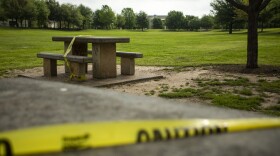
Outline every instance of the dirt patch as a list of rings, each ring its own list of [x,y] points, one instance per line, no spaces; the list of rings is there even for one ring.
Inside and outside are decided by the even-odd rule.
[[[198,84],[197,80],[211,80],[222,81],[226,79],[231,79],[244,78],[248,79],[250,83],[256,83],[261,80],[270,81],[275,81],[280,80],[280,67],[267,66],[263,66],[257,69],[245,69],[245,67],[241,65],[224,65],[220,66],[193,67],[182,67],[178,68],[168,67],[158,67],[136,66],[136,72],[140,72],[144,74],[151,74],[160,75],[164,76],[164,79],[146,81],[146,82],[133,83],[122,85],[118,85],[106,88],[121,92],[139,95],[144,95],[156,97],[163,92],[169,92],[175,89],[186,88],[201,88]],[[265,100],[262,103],[262,107],[266,108],[266,107],[278,105],[279,107],[280,97],[279,93],[263,92],[263,94],[258,94],[256,90],[252,88],[252,93],[259,96]],[[2,77],[16,77],[21,74],[27,73],[37,75],[38,73],[42,74],[42,67],[37,67],[37,68],[21,70],[15,70],[9,71]],[[198,98],[189,97],[189,98],[176,99],[185,103],[206,103],[210,104],[212,102],[208,100],[202,100]],[[219,86],[226,90],[239,90],[247,87],[243,86]]]
[[[226,65],[222,66],[218,66],[196,67],[172,68],[172,67],[167,68],[161,67],[137,67],[137,72],[140,68],[144,73],[144,71],[153,73],[164,76],[164,79],[158,80],[146,81],[148,82],[130,84],[113,86],[108,88],[116,91],[129,93],[138,95],[157,96],[163,92],[169,92],[175,89],[186,88],[202,88],[197,84],[197,80],[213,80],[222,81],[228,79],[236,79],[241,78],[248,79],[250,83],[257,83],[261,80],[272,81],[280,80],[280,68],[267,66],[252,70],[244,69],[244,66],[238,65]],[[257,93],[256,89],[252,89],[252,94],[265,99],[262,103],[262,107],[264,108],[272,106],[279,105],[280,97],[279,93],[275,93],[265,92],[262,94]],[[198,98],[189,97],[191,98],[186,98],[176,99],[182,102],[189,103],[206,103],[210,104],[212,102],[208,100],[202,100]],[[246,89],[246,86],[219,86],[224,90],[228,90],[232,91]]]

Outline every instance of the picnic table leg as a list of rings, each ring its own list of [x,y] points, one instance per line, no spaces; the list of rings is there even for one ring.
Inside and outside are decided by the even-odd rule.
[[[85,56],[89,55],[88,54],[87,52],[88,50],[88,44],[86,43],[74,43],[72,47],[72,55]],[[85,69],[86,74],[88,70],[87,68],[88,64],[86,62]]]
[[[92,48],[93,66],[93,78],[114,78],[117,76],[116,63],[116,43],[103,43],[101,44],[92,44]]]
[[[121,60],[121,74],[124,75],[134,75],[135,73],[135,59],[133,58],[126,58],[122,57]]]
[[[52,59],[48,59],[44,58],[43,60],[44,76],[49,77],[53,76],[57,76],[57,61]]]
[[[85,68],[86,64],[85,63],[81,63],[71,62],[71,70],[74,75],[73,80],[81,81],[85,81],[86,79],[85,72]]]
[[[71,55],[86,56],[87,56],[87,50],[88,48],[87,43],[75,43],[72,45],[72,49],[69,54]],[[70,42],[64,42],[64,53],[66,53],[66,51],[69,46]],[[70,72],[69,69],[65,63],[65,73],[69,73]],[[85,70],[87,73],[87,65],[86,63]]]
[[[70,43],[71,42],[64,42],[64,54],[65,54]],[[65,73],[70,73],[69,68],[67,66],[66,62],[64,63],[65,69]],[[71,52],[70,53],[71,55]]]

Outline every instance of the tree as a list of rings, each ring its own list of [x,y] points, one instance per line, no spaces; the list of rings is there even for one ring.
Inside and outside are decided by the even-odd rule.
[[[99,29],[97,28],[102,28],[103,26],[103,25],[100,21],[100,14],[101,10],[96,10],[93,14],[93,24],[94,28]]]
[[[263,32],[265,22],[266,23],[268,23],[271,17],[272,16],[273,16],[271,11],[267,8],[263,9],[259,15],[259,18],[258,19],[261,25],[261,32]]]
[[[168,28],[169,29],[179,29],[183,28],[185,19],[184,20],[184,16],[182,12],[176,11],[171,11],[168,14],[167,18],[166,16],[166,25]]]
[[[190,30],[190,31],[197,30],[200,28],[200,21],[199,17],[187,15],[186,18],[186,22],[185,22],[187,26],[186,28]]]
[[[92,17],[93,13],[91,9],[90,8],[85,6],[81,4],[78,8],[80,12],[83,17],[83,20],[82,25],[83,29],[88,28],[90,28],[90,25],[92,21]]]
[[[11,26],[16,25],[14,26],[19,27],[18,22],[19,17],[20,19],[20,14],[21,10],[20,6],[18,2],[20,0],[2,0],[2,6],[3,8],[7,18],[12,19],[13,23],[12,21],[13,25]],[[14,20],[16,21],[13,21]]]
[[[5,10],[3,6],[3,2],[2,1],[4,0],[0,0],[0,21],[5,21],[7,18]]]
[[[117,28],[121,29],[122,28],[125,26],[125,18],[121,15],[118,14],[116,17],[116,24]]]
[[[66,24],[68,29],[70,28],[70,21],[71,11],[70,13],[71,8],[71,4],[62,4],[60,9],[61,11],[61,20],[62,20],[64,24],[64,28],[66,28]],[[67,21],[67,25],[66,23]]]
[[[197,18],[195,16],[191,15],[186,15],[185,18],[184,25],[184,29],[191,30],[190,23],[190,21],[194,19],[195,18]],[[200,28],[200,25],[199,26]]]
[[[248,15],[248,29],[247,56],[247,63],[246,67],[249,68],[258,68],[258,31],[257,33],[258,27],[258,20],[259,14],[268,4],[271,0],[249,0],[249,2],[247,5],[238,1],[234,0],[225,0],[234,6],[235,7],[247,13]]]
[[[70,10],[71,8],[70,13],[70,24],[74,25],[72,26],[80,29],[81,29],[83,22],[83,17],[79,9],[76,5],[70,5]]]
[[[235,8],[236,17],[234,18],[233,29],[239,29],[244,28],[246,27],[247,29],[247,25],[246,25],[248,22],[248,17],[246,13],[239,9]]]
[[[60,22],[60,29],[61,27],[61,22],[62,18],[61,15],[61,11],[59,2],[57,2],[54,0],[47,0],[46,3],[50,11],[50,13],[48,19],[52,21],[59,22]],[[54,28],[56,28],[55,23],[54,24]]]
[[[207,30],[212,28],[214,24],[214,20],[213,16],[208,15],[204,15],[201,19],[200,21],[201,27],[205,28]]]
[[[122,13],[122,15],[125,19],[125,28],[128,29],[133,29],[135,27],[136,21],[136,16],[132,8],[124,8],[122,11],[121,15]]]
[[[141,13],[137,14],[136,18],[136,22],[137,26],[141,28],[142,30],[143,32],[144,30],[144,28],[148,28],[149,27],[149,23],[147,14],[145,12],[141,11],[139,12]]]
[[[32,26],[32,21],[36,20],[36,19],[38,15],[37,8],[35,4],[35,0],[28,0],[26,5],[25,6],[23,10],[23,16],[25,20],[26,23],[27,19],[28,21],[28,25],[30,29]],[[25,27],[27,24],[25,23]]]
[[[73,5],[69,3],[65,4],[62,4],[61,7],[61,17],[63,22],[64,20],[64,27],[68,26],[66,27],[69,29],[70,29],[72,25],[73,29],[75,27],[80,28],[82,27],[83,17],[80,12],[77,6],[75,5]]]
[[[212,11],[215,15],[215,18],[216,22],[226,26],[227,28],[228,26],[229,34],[232,34],[233,26],[234,22],[235,24],[235,19],[237,15],[235,11],[235,9],[231,4],[224,0],[215,0],[209,5],[211,5],[213,9]]]
[[[265,21],[271,24],[273,24],[273,27],[279,27],[280,25],[280,0],[271,0],[271,1],[268,5],[260,14],[260,16],[264,16],[263,14],[267,14],[265,16],[267,16],[265,20],[267,20]]]
[[[115,20],[115,14],[112,10],[108,5],[103,5],[102,8],[99,13],[99,22],[102,24],[103,28],[109,29],[109,27],[110,29]]]
[[[163,23],[161,19],[156,17],[152,20],[153,28],[154,29],[162,29],[163,27]]]
[[[48,17],[50,13],[50,12],[47,5],[44,0],[36,0],[35,3],[37,10],[37,14],[38,12],[37,17],[38,27],[42,28],[42,27],[46,28],[47,27]]]
[[[20,21],[20,26],[23,27],[23,21],[25,18],[25,12],[29,11],[26,9],[26,8],[28,1],[29,0],[18,0],[19,9],[18,12],[18,14],[19,12],[18,17]]]

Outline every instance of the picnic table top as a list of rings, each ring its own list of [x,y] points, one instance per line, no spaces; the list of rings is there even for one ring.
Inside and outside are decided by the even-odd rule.
[[[124,37],[107,37],[91,36],[78,36],[75,38],[75,42],[90,43],[128,43],[130,42],[130,38]],[[73,36],[54,36],[53,38],[52,36],[52,41],[58,41],[71,42],[73,38]]]

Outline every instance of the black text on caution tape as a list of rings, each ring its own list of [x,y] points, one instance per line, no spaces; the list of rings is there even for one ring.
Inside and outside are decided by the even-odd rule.
[[[143,129],[139,130],[137,134],[137,143],[149,142],[158,141],[169,140],[174,139],[178,139],[187,138],[193,136],[200,136],[225,133],[229,130],[228,129],[226,126],[214,126],[208,127],[204,126],[206,127],[196,128],[169,128],[161,129],[155,128],[151,130],[147,130]]]
[[[10,142],[6,139],[0,139],[0,156],[2,156],[3,153],[3,156],[12,156],[12,148]]]

